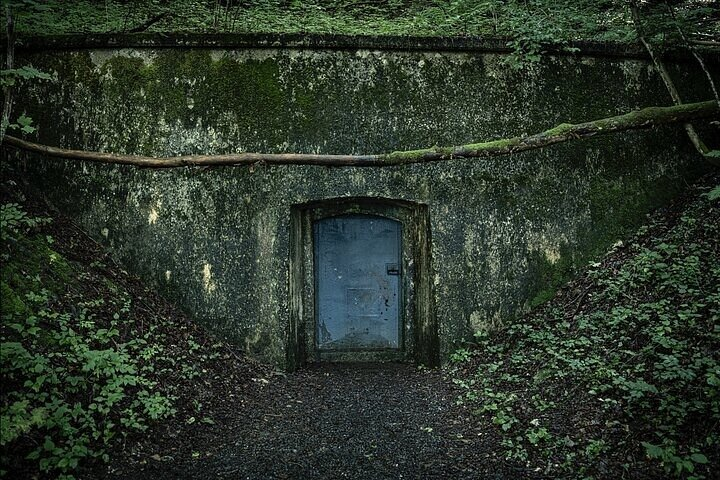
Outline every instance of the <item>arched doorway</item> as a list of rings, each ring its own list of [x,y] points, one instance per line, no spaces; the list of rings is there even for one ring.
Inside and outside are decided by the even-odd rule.
[[[309,361],[363,361],[406,360],[432,366],[439,364],[437,328],[430,282],[431,274],[429,216],[427,205],[398,200],[353,197],[318,201],[292,207],[290,280],[291,310],[287,341],[288,368],[293,369]]]

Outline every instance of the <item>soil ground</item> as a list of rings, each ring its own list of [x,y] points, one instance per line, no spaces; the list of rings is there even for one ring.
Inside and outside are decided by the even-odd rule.
[[[325,364],[310,367],[297,373],[256,380],[261,387],[242,403],[230,401],[215,428],[206,429],[192,440],[192,445],[174,444],[167,435],[158,445],[146,445],[143,453],[127,457],[123,465],[113,461],[109,477],[136,479],[192,478],[285,479],[317,478],[324,479],[353,478],[373,479],[396,478],[445,478],[464,479],[541,478],[495,456],[497,439],[491,432],[475,430],[467,412],[454,405],[457,394],[453,386],[439,371],[423,370],[405,364]]]

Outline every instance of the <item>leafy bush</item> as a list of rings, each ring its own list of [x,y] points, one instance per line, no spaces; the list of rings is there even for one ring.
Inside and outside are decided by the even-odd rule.
[[[575,287],[534,314],[510,324],[501,331],[477,336],[478,349],[473,351],[469,361],[456,368],[457,383],[464,392],[459,401],[472,407],[480,420],[497,426],[507,458],[532,464],[549,475],[597,478],[617,477],[648,470],[648,477],[669,476],[702,479],[720,464],[720,433],[715,427],[720,421],[720,254],[720,203],[713,193],[708,194],[701,194],[671,223],[658,222],[644,228],[629,246],[619,246],[601,263],[594,263]]]
[[[47,224],[49,220],[28,215],[18,203],[11,203],[0,206],[0,220],[2,227],[2,253],[6,262],[2,271],[2,324],[0,328],[0,361],[3,390],[0,396],[0,443],[4,466],[9,455],[21,452],[42,471],[70,478],[83,460],[94,458],[108,460],[107,447],[116,437],[147,429],[150,422],[174,415],[173,396],[152,377],[159,368],[170,369],[177,360],[165,354],[161,334],[154,328],[144,328],[133,321],[132,300],[122,289],[116,289],[116,295],[87,298],[87,286],[81,282],[88,274],[50,248],[51,237],[37,233],[38,226]]]
[[[538,40],[563,41],[579,39],[591,39],[603,41],[631,41],[635,39],[627,2],[616,0],[428,0],[420,2],[407,0],[393,0],[386,2],[349,2],[342,0],[258,0],[254,1],[216,0],[155,0],[144,2],[128,2],[124,0],[107,0],[100,8],[96,2],[48,0],[41,3],[30,0],[10,0],[31,5],[16,9],[18,31],[36,35],[86,33],[126,32],[143,25],[153,32],[187,32],[316,33],[380,35],[459,36],[471,35],[508,37],[518,42],[526,37],[528,46],[536,45]],[[644,19],[651,39],[672,40],[678,24],[689,34],[717,35],[718,23],[711,20],[717,11],[709,3],[695,0],[670,1],[675,13],[670,16],[663,2],[642,2]],[[147,24],[154,17],[157,21]]]
[[[9,89],[19,83],[30,80],[50,80],[51,76],[28,65],[20,68],[12,69],[0,69],[0,85],[4,96],[8,94]],[[6,129],[18,130],[24,133],[33,133],[36,129],[32,125],[33,120],[24,113],[17,118],[15,122],[10,122],[10,119],[3,116],[0,126],[0,132],[4,133]]]
[[[22,209],[19,204],[15,203],[0,204],[0,238],[3,242],[12,238],[16,238],[24,232],[39,225],[49,223],[50,220],[46,218],[37,218],[29,217]]]

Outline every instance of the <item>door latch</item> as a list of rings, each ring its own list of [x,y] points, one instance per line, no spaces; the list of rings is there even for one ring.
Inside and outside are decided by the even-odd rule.
[[[395,263],[390,263],[386,264],[386,271],[387,275],[392,275],[396,276],[400,275],[400,269],[399,264]]]

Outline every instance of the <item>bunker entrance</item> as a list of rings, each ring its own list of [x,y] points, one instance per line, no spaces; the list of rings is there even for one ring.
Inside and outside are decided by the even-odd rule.
[[[372,350],[397,349],[402,348],[401,293],[401,223],[395,220],[374,216],[345,215],[316,221],[313,225],[315,253],[316,341],[318,351]]]
[[[429,214],[427,205],[401,200],[360,197],[321,200],[293,206],[291,210],[289,287],[290,291],[290,316],[287,333],[287,366],[291,371],[307,362],[324,361],[412,361],[432,367],[439,363],[438,332],[431,288],[431,272]]]

